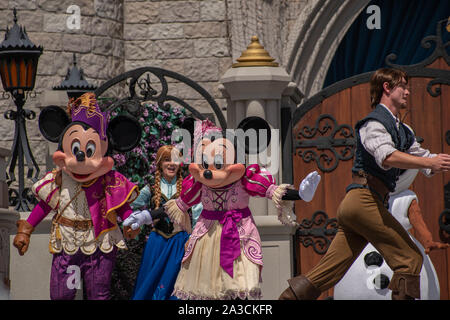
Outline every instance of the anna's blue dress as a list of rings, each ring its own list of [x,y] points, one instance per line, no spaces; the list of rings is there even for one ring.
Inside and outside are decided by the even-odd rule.
[[[178,299],[170,294],[173,292],[174,285],[180,269],[182,258],[184,254],[184,246],[190,235],[184,231],[173,232],[173,225],[167,217],[155,225],[149,236],[145,247],[132,298],[134,300],[174,300]],[[134,210],[144,209],[146,207],[152,208],[150,201],[152,196],[149,187],[145,186],[140,192],[139,197],[131,204]],[[176,193],[176,177],[169,184],[163,177],[161,180],[161,187],[162,197],[160,206],[173,197]],[[193,216],[198,218],[198,213],[202,211],[202,206],[193,208]]]

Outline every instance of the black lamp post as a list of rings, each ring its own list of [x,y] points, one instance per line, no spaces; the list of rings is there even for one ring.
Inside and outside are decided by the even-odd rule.
[[[16,193],[16,198],[13,205],[17,211],[30,211],[27,193],[29,189],[24,187],[24,156],[28,167],[27,178],[36,181],[39,174],[39,168],[34,158],[30,149],[27,136],[25,120],[33,120],[37,115],[31,110],[23,109],[27,96],[26,92],[33,90],[35,83],[39,56],[43,53],[43,48],[32,43],[28,37],[25,28],[17,24],[17,12],[14,8],[14,24],[11,29],[7,28],[4,41],[0,43],[0,75],[4,90],[11,95],[16,106],[17,111],[9,110],[5,113],[5,118],[11,120],[15,120],[15,132],[11,158],[9,160],[9,179],[8,184],[16,180],[14,172],[16,165],[18,161],[19,187],[19,191],[10,189],[10,198],[13,198],[12,193]],[[37,172],[33,175],[34,169]]]
[[[75,53],[73,55],[73,65],[72,69],[68,69],[65,79],[60,85],[53,87],[53,90],[63,90],[67,91],[68,99],[74,98],[75,99],[85,93],[94,91],[98,87],[90,84],[85,80],[83,70],[77,67],[77,63]]]

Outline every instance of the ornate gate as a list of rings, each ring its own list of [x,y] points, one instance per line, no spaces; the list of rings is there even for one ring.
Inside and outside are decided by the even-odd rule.
[[[114,97],[126,95],[119,99],[109,106],[107,110],[111,110],[119,106],[125,107],[131,113],[137,115],[140,111],[141,102],[148,101],[156,102],[161,109],[166,110],[167,106],[170,102],[174,103],[184,108],[193,115],[196,119],[205,119],[204,115],[188,103],[186,98],[182,98],[177,95],[178,84],[181,84],[190,90],[195,95],[196,99],[204,99],[214,113],[218,120],[220,127],[226,129],[226,121],[222,112],[216,102],[206,90],[197,83],[190,79],[178,73],[168,70],[155,67],[142,67],[121,74],[103,84],[95,90],[96,96],[101,98],[110,89],[125,82],[128,90],[128,94],[117,95],[117,93],[113,94]],[[169,93],[170,85],[174,88]]]
[[[371,111],[370,102],[369,83],[372,71],[349,78],[329,86],[302,104],[295,112],[293,122],[293,137],[294,141],[293,166],[295,185],[310,171],[318,170],[323,177],[313,201],[309,203],[301,202],[296,203],[296,214],[300,227],[296,234],[296,250],[297,274],[308,272],[320,259],[327,249],[337,230],[336,213],[338,205],[345,195],[345,189],[351,180],[351,170],[355,148],[354,125]],[[413,127],[417,136],[425,138],[421,145],[435,153],[450,153],[450,58],[447,52],[448,43],[443,44],[441,32],[444,20],[438,24],[436,35],[427,37],[422,40],[422,46],[426,48],[435,47],[433,53],[421,63],[407,66],[394,65],[396,57],[393,53],[386,58],[386,65],[404,69],[410,77],[411,92],[408,103],[408,113],[403,112],[404,121]],[[450,173],[446,172],[427,178],[420,173],[411,188],[417,193],[424,218],[435,240],[450,242]],[[433,251],[430,255],[439,277],[442,299],[450,299],[450,249]],[[321,296],[332,296],[332,290]]]

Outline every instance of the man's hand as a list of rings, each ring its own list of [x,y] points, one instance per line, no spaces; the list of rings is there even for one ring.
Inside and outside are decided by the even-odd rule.
[[[436,156],[431,158],[421,157],[416,156],[396,150],[387,157],[383,162],[383,167],[388,168],[393,167],[403,169],[431,169],[433,173],[447,171],[450,169],[450,155],[446,154],[439,154]]]
[[[126,239],[135,239],[141,231],[140,228],[134,230],[129,226],[124,226],[123,231],[123,233]]]
[[[438,242],[432,241],[431,241],[425,244],[425,254],[429,254],[432,250],[439,249],[446,249],[450,247],[450,244]]]
[[[450,155],[446,154],[438,154],[437,156],[432,158],[428,158],[428,159],[430,163],[430,167],[432,170],[432,172],[436,172],[447,171],[450,169]]]
[[[425,254],[429,254],[432,250],[439,249],[445,249],[450,247],[450,245],[445,243],[437,242],[433,240],[433,237],[424,220],[418,201],[415,198],[411,203],[408,209],[408,217],[414,231],[414,234],[418,241],[422,244],[425,249]]]

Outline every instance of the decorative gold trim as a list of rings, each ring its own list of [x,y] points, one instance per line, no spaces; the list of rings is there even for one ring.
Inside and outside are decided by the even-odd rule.
[[[272,67],[278,67],[279,64],[272,61],[276,60],[269,55],[269,54],[260,43],[258,36],[253,36],[251,39],[251,44],[247,48],[241,55],[241,57],[237,59],[238,62],[232,65],[233,68],[240,67],[265,66]]]
[[[122,202],[118,205],[108,210],[105,216],[107,220],[108,220],[112,223],[113,223],[110,219],[110,215],[114,213],[116,209],[120,207],[125,204],[134,192],[137,192],[139,195],[138,187],[135,185],[130,191],[124,201]],[[102,234],[109,231],[113,230],[117,228],[117,224],[115,224],[115,226],[111,228],[107,229],[101,231],[97,237],[95,239],[97,240],[100,236]]]
[[[97,237],[95,237],[96,242],[102,234],[109,232],[118,228],[118,225],[114,225],[113,227],[106,229],[102,230]]]
[[[82,187],[85,188],[87,188],[94,184],[98,179],[98,177],[90,181],[82,183]]]

